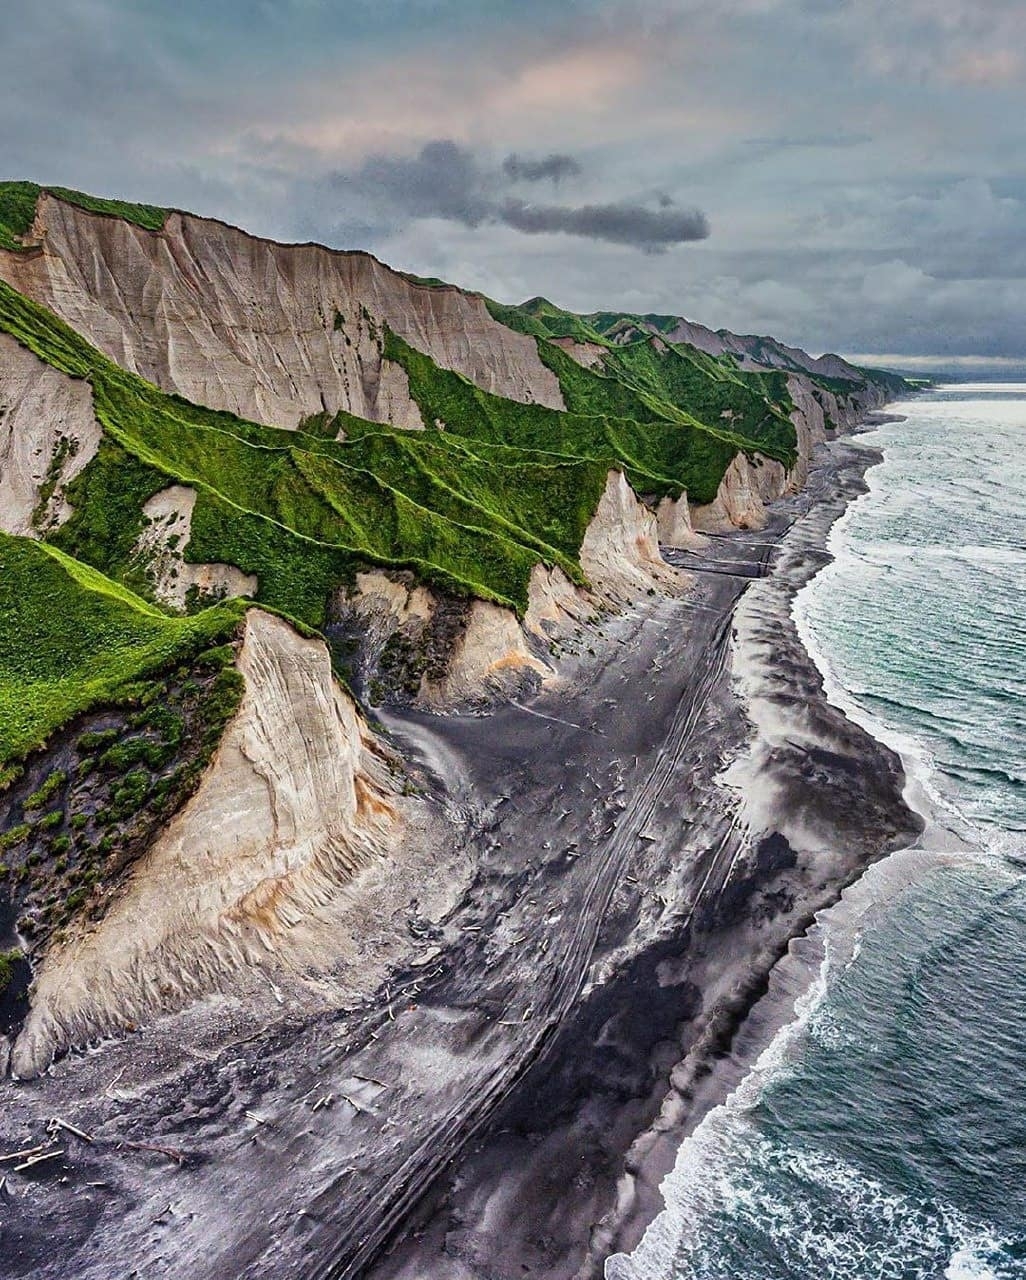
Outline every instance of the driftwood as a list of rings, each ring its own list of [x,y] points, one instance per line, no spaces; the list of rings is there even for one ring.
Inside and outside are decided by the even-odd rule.
[[[188,1154],[179,1149],[158,1144],[122,1139],[118,1145],[129,1149],[160,1154],[174,1161],[180,1165],[185,1163],[188,1159]]]
[[[0,1163],[8,1163],[21,1160],[42,1153],[46,1148],[47,1144],[38,1144],[36,1146],[0,1156]]]
[[[51,1134],[55,1133],[57,1129],[62,1129],[70,1133],[88,1143],[94,1142],[92,1136],[70,1123],[59,1117],[53,1117],[48,1124],[47,1129]]]
[[[364,1106],[348,1095],[340,1092],[339,1097],[350,1105],[359,1113],[374,1114],[370,1109]]]
[[[43,1163],[56,1158],[62,1157],[65,1153],[64,1148],[59,1148],[34,1155],[14,1167],[14,1173],[22,1172]]]
[[[353,1078],[360,1081],[377,1085],[385,1089],[391,1088],[392,1086],[385,1082],[377,1078],[356,1074],[354,1074]]]

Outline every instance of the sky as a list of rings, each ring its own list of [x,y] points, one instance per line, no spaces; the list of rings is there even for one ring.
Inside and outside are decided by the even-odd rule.
[[[6,21],[0,50],[1,174],[216,215],[264,236],[370,250],[395,267],[447,279],[511,303],[540,294],[569,309],[678,313],[715,327],[771,334],[814,351],[980,363],[1026,361],[1026,0],[291,0],[47,0]]]

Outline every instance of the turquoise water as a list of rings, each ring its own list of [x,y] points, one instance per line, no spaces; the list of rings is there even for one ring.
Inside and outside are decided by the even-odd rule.
[[[870,490],[832,531],[835,562],[800,595],[795,613],[838,701],[903,752],[908,768],[943,816],[931,852],[904,852],[873,869],[821,926],[814,979],[798,1003],[796,1019],[775,1041],[728,1104],[713,1111],[684,1146],[663,1188],[666,1207],[634,1254],[608,1263],[610,1280],[929,1280],[999,1280],[1026,1276],[1026,504],[1026,385],[953,387],[894,408],[908,416],[865,437],[886,459],[869,473]]]

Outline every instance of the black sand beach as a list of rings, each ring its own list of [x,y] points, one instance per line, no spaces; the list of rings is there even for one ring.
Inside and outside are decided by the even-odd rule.
[[[563,687],[483,717],[390,716],[396,743],[420,758],[424,782],[459,832],[459,856],[473,868],[469,891],[444,921],[409,921],[424,948],[416,963],[360,1009],[309,1015],[285,1002],[256,1033],[215,1001],[101,1052],[68,1058],[38,1082],[0,1085],[0,1147],[12,1151],[55,1115],[72,1115],[93,1143],[68,1135],[67,1152],[7,1214],[0,1274],[11,1276],[373,1277],[402,1279],[597,1275],[609,1251],[630,1247],[659,1206],[657,1185],[697,1115],[719,1100],[712,1071],[791,940],[872,861],[916,838],[920,822],[903,804],[901,762],[824,700],[821,680],[789,619],[792,596],[824,562],[826,531],[861,487],[873,452],[839,440],[820,449],[806,490],[773,506],[766,530],[712,538],[706,552],[676,556],[695,578],[683,599],[646,598],[605,626],[595,651],[563,662]]]

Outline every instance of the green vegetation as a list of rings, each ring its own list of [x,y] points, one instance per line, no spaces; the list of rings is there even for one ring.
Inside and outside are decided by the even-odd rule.
[[[59,199],[88,211],[118,218],[148,230],[162,230],[169,212],[166,208],[121,200],[96,197],[67,188],[49,186],[44,189]]]
[[[21,843],[31,834],[31,826],[27,823],[19,823],[0,834],[0,851],[4,851]]]
[[[41,786],[24,800],[23,807],[26,811],[38,809],[44,806],[54,795],[67,780],[67,775],[61,770],[53,770]]]
[[[792,407],[784,373],[743,374],[695,349],[647,339],[612,349],[604,358],[605,372],[641,394],[678,407],[687,406],[688,413],[711,428],[717,426],[758,445],[761,451],[789,465],[795,460],[796,432],[789,416]]]
[[[18,917],[20,930],[38,947],[81,906],[100,913],[106,900],[93,890],[108,883],[151,844],[154,835],[195,788],[243,694],[243,679],[234,666],[235,646],[222,642],[120,689],[119,703],[97,707],[78,736],[60,735],[26,760],[23,777],[13,782],[0,800],[0,851],[0,890]],[[41,802],[48,804],[48,812],[40,813]]]
[[[242,602],[231,602],[186,619],[166,616],[118,584],[53,548],[29,539],[0,535],[0,763],[19,758],[44,742],[52,731],[93,705],[129,699],[137,682],[190,658],[233,634],[242,615]],[[55,772],[31,798],[30,808],[42,806],[65,780]]]
[[[151,573],[139,550],[146,501],[170,484],[187,484],[197,495],[185,557],[193,563],[224,562],[257,576],[257,600],[306,627],[321,627],[330,593],[368,565],[407,570],[457,596],[478,597],[525,609],[531,569],[539,562],[561,567],[573,581],[584,582],[577,553],[611,467],[621,468],[645,497],[687,494],[696,503],[710,502],[738,450],[793,463],[796,441],[784,372],[742,373],[731,358],[715,358],[645,331],[641,318],[615,315],[575,316],[539,297],[519,308],[484,300],[495,318],[536,340],[540,357],[560,382],[566,411],[505,400],[436,365],[361,309],[362,323],[385,357],[404,368],[427,430],[413,433],[342,414],[312,414],[295,432],[259,425],[170,396],[117,366],[50,312],[0,282],[0,327],[54,368],[91,384],[95,414],[104,434],[97,454],[65,490],[74,512],[61,529],[46,530],[46,513],[72,442],[62,442],[47,471],[35,520],[47,543],[4,537],[0,544],[0,764],[17,761],[70,717],[92,706],[131,700],[140,683],[227,641],[243,614],[242,601],[201,609],[202,600],[188,597],[189,617],[174,617],[153,605]],[[159,769],[175,750],[171,729],[159,741],[107,741],[97,729],[77,768]],[[31,224],[41,187],[29,183],[0,183],[0,245],[14,249]],[[163,226],[167,211],[51,188],[58,198],[153,229]],[[588,342],[591,367],[583,367],[553,340]],[[0,791],[17,776],[4,768]],[[236,697],[225,669],[226,700]]]
[[[670,342],[669,335],[680,326],[680,317],[654,314],[634,315],[617,312],[598,312],[583,316],[564,311],[543,298],[535,298],[516,307],[484,299],[493,317],[514,330],[545,340],[570,338],[589,345],[599,360],[602,374],[635,389],[663,417],[668,407],[680,408],[709,428],[724,425],[761,451],[786,463],[796,444],[789,417],[792,407],[786,387],[788,372],[795,372],[839,396],[850,396],[856,384],[849,380],[811,373],[791,356],[787,348],[771,339],[754,337],[744,339],[750,357],[768,367],[762,372],[742,372],[732,353],[711,356],[686,343]],[[898,395],[909,386],[902,378],[881,371],[856,368],[856,373]],[[581,412],[596,412],[594,392],[589,403],[567,397],[571,408]],[[540,347],[543,359],[553,367],[556,349],[549,340]],[[574,376],[557,369],[565,394]]]
[[[141,547],[149,498],[176,483],[196,492],[185,559],[234,565],[257,579],[256,600],[288,616],[305,634],[324,625],[331,594],[369,566],[408,571],[447,593],[422,636],[391,636],[369,683],[371,697],[414,694],[464,623],[470,597],[492,600],[524,612],[532,568],[542,561],[584,584],[578,551],[612,468],[622,469],[645,498],[687,495],[696,503],[710,502],[739,450],[793,463],[796,445],[786,373],[742,373],[735,363],[653,335],[628,316],[576,316],[539,297],[519,308],[485,301],[494,318],[531,338],[562,391],[565,410],[506,400],[433,363],[360,307],[360,331],[404,371],[427,429],[415,432],[328,412],[312,414],[294,432],[257,424],[171,396],[114,364],[56,316],[0,281],[0,329],[66,376],[87,381],[103,436],[97,453],[64,490],[73,514],[60,528],[48,527],[52,502],[75,441],[60,440],[45,472],[33,522],[43,541],[0,534],[0,798],[5,816],[0,877],[39,938],[80,907],[101,910],[95,888],[128,864],[195,786],[244,692],[233,645],[249,601],[235,600],[205,606],[194,590],[180,615],[155,604],[152,570]],[[0,182],[0,249],[18,250],[32,226],[41,186]],[[168,211],[48,188],[58,199],[153,230],[163,227]],[[325,321],[335,341],[350,341],[343,315],[329,309]],[[586,368],[563,349],[570,341],[588,344]],[[0,954],[0,991],[17,959]]]
[[[147,581],[135,555],[146,500],[173,481],[193,486],[198,495],[187,554],[191,560],[228,562],[258,576],[260,600],[316,627],[322,623],[328,591],[368,564],[405,568],[452,591],[525,607],[530,569],[540,560],[562,565],[571,576],[581,579],[576,553],[605,481],[602,464],[565,457],[509,455],[499,466],[489,448],[476,459],[465,441],[453,441],[443,432],[410,433],[344,416],[348,439],[338,443],[320,421],[315,434],[266,428],[171,397],[114,365],[50,313],[0,283],[0,326],[54,367],[92,382],[96,415],[106,434],[98,454],[67,490],[75,514],[51,539],[57,546],[145,595]]]
[[[558,338],[571,338],[583,342],[597,343],[604,346],[612,345],[588,321],[586,317],[562,310],[544,298],[536,297],[520,305],[505,305],[486,298],[485,303],[492,316],[501,323],[519,332],[543,339]]]
[[[637,490],[653,497],[687,491],[694,502],[711,502],[728,464],[740,448],[791,462],[795,437],[772,374],[757,380],[669,348],[659,352],[647,341],[627,347],[605,346],[602,370],[584,369],[553,344],[539,340],[540,355],[560,380],[569,412],[504,400],[441,368],[386,329],[379,337],[384,356],[404,367],[428,430],[412,433],[345,415],[314,415],[295,433],[251,423],[168,395],[112,363],[51,313],[0,283],[0,326],[56,369],[91,382],[97,419],[105,432],[98,454],[66,490],[74,512],[68,523],[48,536],[55,546],[129,588],[140,603],[153,592],[137,550],[147,500],[170,483],[188,484],[198,494],[185,556],[192,562],[227,562],[258,578],[258,600],[316,628],[323,624],[326,598],[362,566],[405,568],[457,595],[476,596],[525,609],[531,568],[540,561],[561,567],[573,580],[584,581],[576,555],[611,466],[622,467]],[[554,326],[562,313],[539,300],[533,322]]]
[[[755,447],[728,430],[709,428],[669,405],[662,406],[621,383],[583,369],[555,347],[542,346],[543,359],[556,371],[571,408],[587,409],[603,400],[613,411],[606,416],[592,412],[562,412],[536,405],[513,403],[485,392],[457,374],[441,369],[389,331],[385,339],[385,356],[401,364],[409,376],[411,392],[426,421],[443,423],[447,433],[459,434],[474,444],[497,442],[520,451],[545,452],[623,468],[637,491],[647,495],[678,494],[686,490],[695,502],[711,502],[729,463],[741,447]]]
[[[564,311],[538,297],[516,308],[485,300],[492,316],[504,324],[538,338],[541,358],[557,374],[569,409],[575,413],[613,415],[643,422],[664,420],[710,431],[741,449],[757,450],[790,466],[794,461],[796,437],[789,415],[792,407],[783,373],[741,373],[731,359],[715,359],[691,346],[670,343],[643,330],[633,317],[604,313],[585,317]],[[548,339],[567,338],[590,345],[596,364],[586,370]],[[691,484],[688,491],[701,502]]]
[[[0,952],[0,997],[4,994],[10,985],[15,973],[16,966],[23,958],[22,952],[17,948]]]
[[[21,239],[31,228],[39,195],[44,191],[68,203],[88,211],[119,218],[149,230],[161,230],[169,213],[166,209],[149,205],[96,197],[67,188],[44,186],[30,182],[0,182],[0,247],[10,250],[21,249]]]
[[[20,248],[20,238],[31,229],[40,189],[36,184],[25,182],[2,182],[0,186],[0,248],[11,250]]]

